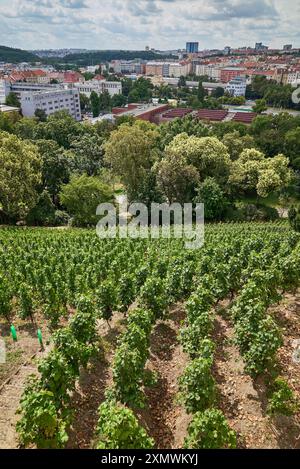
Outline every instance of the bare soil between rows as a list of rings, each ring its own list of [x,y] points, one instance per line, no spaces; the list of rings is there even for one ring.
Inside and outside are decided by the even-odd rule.
[[[168,316],[165,320],[158,321],[151,336],[150,356],[146,368],[156,373],[158,380],[156,386],[145,388],[145,394],[147,399],[148,405],[144,410],[139,412],[139,416],[142,424],[147,428],[148,432],[154,439],[158,449],[179,449],[183,447],[184,440],[191,417],[187,415],[183,406],[178,403],[178,379],[182,374],[189,360],[188,356],[184,353],[181,346],[178,341],[178,334],[185,316],[184,309],[182,304],[178,304],[170,308]]]

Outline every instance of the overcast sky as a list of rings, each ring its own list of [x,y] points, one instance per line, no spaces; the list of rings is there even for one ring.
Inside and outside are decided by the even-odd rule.
[[[144,49],[146,45],[159,49],[171,49],[184,48],[186,41],[199,41],[200,49],[209,48],[222,48],[227,45],[234,47],[262,42],[272,47],[280,47],[286,43],[291,43],[296,47],[300,47],[300,0],[0,0],[0,44],[27,49],[56,48],[123,49]]]

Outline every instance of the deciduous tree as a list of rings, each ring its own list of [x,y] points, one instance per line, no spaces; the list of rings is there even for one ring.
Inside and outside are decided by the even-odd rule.
[[[36,203],[38,197],[37,188],[41,181],[41,159],[37,147],[31,143],[20,140],[18,137],[1,131],[0,136],[0,205],[3,211],[10,217],[23,218]]]

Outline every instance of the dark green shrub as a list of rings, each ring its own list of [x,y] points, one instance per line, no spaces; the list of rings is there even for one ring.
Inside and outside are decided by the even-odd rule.
[[[144,428],[140,426],[132,411],[124,406],[113,401],[105,401],[99,408],[99,415],[100,415],[97,428],[97,434],[98,438],[97,449],[151,449],[154,445],[153,439],[148,436]]]
[[[193,417],[193,419],[188,428],[188,436],[185,440],[184,445],[184,449],[232,449],[236,448],[236,436],[235,431],[231,430],[224,416],[220,410],[214,409],[208,409],[202,413],[203,412],[197,412]]]
[[[270,415],[282,415],[291,416],[299,410],[299,404],[292,390],[284,379],[279,377],[274,382],[272,387],[267,410]]]
[[[296,207],[295,206],[291,207],[288,214],[289,216],[289,221],[291,226],[295,231],[300,232],[300,207]]]
[[[37,204],[31,209],[26,218],[26,222],[30,225],[45,226],[51,226],[55,225],[55,208],[50,196],[47,191],[43,191],[38,200]]]
[[[214,404],[216,397],[216,386],[215,381],[211,373],[211,369],[212,363],[211,359],[198,358],[189,363],[179,381],[180,400],[185,406],[188,413],[195,413],[199,411],[202,411]]]

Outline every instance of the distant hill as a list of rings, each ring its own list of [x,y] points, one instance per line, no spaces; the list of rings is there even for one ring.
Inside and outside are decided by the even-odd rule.
[[[69,54],[64,57],[52,57],[45,61],[52,63],[69,64],[74,64],[78,66],[82,66],[95,65],[105,62],[113,60],[132,60],[137,58],[145,60],[156,60],[165,59],[172,56],[160,55],[151,51],[145,51],[107,50],[101,51],[89,51],[81,53]]]
[[[51,64],[60,64],[62,67],[65,64],[72,64],[78,67],[82,66],[95,65],[113,60],[132,60],[137,58],[149,61],[150,60],[159,60],[169,58],[174,58],[174,56],[161,55],[151,51],[104,50],[102,51],[90,51],[79,53],[69,54],[64,57],[57,57],[41,58],[30,52],[23,50],[4,46],[0,46],[0,62],[16,63],[25,62],[41,62]]]
[[[0,62],[16,63],[25,62],[36,62],[40,61],[39,57],[31,53],[24,50],[2,46],[0,44]]]

